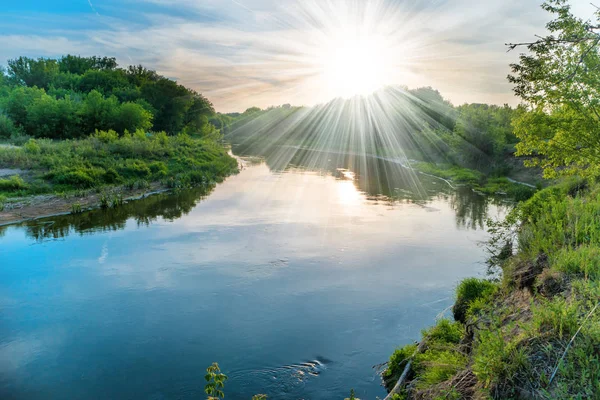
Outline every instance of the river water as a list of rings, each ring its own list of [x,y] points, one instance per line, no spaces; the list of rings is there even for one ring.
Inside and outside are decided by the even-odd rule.
[[[55,218],[0,229],[0,399],[202,399],[205,368],[216,360],[229,377],[225,390],[228,399],[250,399],[252,394],[265,393],[272,399],[344,399],[352,387],[363,400],[385,395],[374,365],[385,362],[396,347],[418,339],[421,330],[452,304],[452,290],[462,277],[485,275],[485,254],[479,243],[486,239],[484,219],[500,217],[506,209],[501,203],[461,188],[454,189],[442,180],[415,174],[389,161],[329,154],[294,154],[290,157],[250,158],[241,173],[226,180],[210,193],[199,190],[151,197],[116,209]]]

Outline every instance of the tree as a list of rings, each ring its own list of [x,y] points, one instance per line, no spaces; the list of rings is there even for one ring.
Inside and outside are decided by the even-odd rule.
[[[82,132],[87,135],[91,134],[96,130],[108,130],[113,128],[119,112],[119,103],[115,97],[104,98],[101,93],[93,89],[86,97],[79,112],[81,119]]]
[[[25,57],[19,57],[18,59],[10,60],[8,62],[8,75],[16,84],[47,89],[56,76],[59,72],[59,67],[56,60],[50,59],[38,58],[37,60]]]
[[[43,89],[23,87],[18,87],[11,91],[6,101],[5,108],[6,112],[15,124],[19,126],[25,126],[27,122],[27,107],[33,103],[35,99],[40,98],[45,95],[45,91]]]
[[[484,104],[470,104],[457,107],[458,115],[454,132],[456,136],[454,146],[465,163],[478,169],[485,169],[500,160],[504,152],[505,144],[515,142],[511,124],[514,110],[506,105],[502,107]]]
[[[35,99],[27,108],[27,119],[25,125],[25,129],[26,133],[32,136],[41,138],[65,139],[78,137],[84,134],[80,128],[80,119],[78,113],[81,104],[72,101],[69,96],[62,99],[57,99],[44,93],[42,96]]]
[[[141,105],[129,102],[130,103],[125,103],[120,106],[118,112],[115,116],[114,127],[117,132],[124,133],[125,131],[134,132],[139,129],[146,131],[152,127],[152,114],[144,109]]]
[[[510,44],[510,50],[526,46],[529,54],[521,54],[519,64],[512,64],[512,73],[508,78],[514,85],[514,92],[526,102],[528,112],[522,112],[515,122],[515,133],[521,141],[517,146],[517,155],[532,157],[527,165],[543,167],[545,177],[551,178],[559,175],[578,174],[585,176],[598,176],[600,172],[600,72],[600,55],[598,48],[600,41],[600,11],[595,13],[595,21],[585,21],[574,16],[567,0],[548,0],[541,6],[556,17],[547,26],[550,34],[534,42]]]
[[[95,56],[91,57],[85,57],[70,55],[65,55],[58,62],[59,68],[61,72],[69,73],[78,75],[82,75],[91,70],[113,70],[117,68],[117,63],[115,58],[109,57],[99,57]]]

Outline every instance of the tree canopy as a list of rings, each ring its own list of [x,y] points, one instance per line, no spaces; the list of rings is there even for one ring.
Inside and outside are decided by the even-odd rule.
[[[600,54],[597,47],[600,42],[600,11],[596,12],[593,20],[583,20],[574,15],[567,0],[547,0],[542,7],[556,18],[546,26],[550,34],[530,43],[510,44],[511,50],[525,45],[529,53],[521,54],[519,63],[512,65],[512,74],[507,78],[515,85],[514,92],[524,100],[528,112],[522,112],[515,122],[515,133],[521,141],[517,146],[517,155],[532,157],[528,164],[543,167],[545,176],[551,178],[561,175],[579,174],[583,176],[598,176],[600,172],[600,104]]]
[[[23,133],[33,137],[58,138],[72,138],[86,136],[97,130],[113,130],[122,134],[126,131],[146,130],[164,131],[172,135],[183,132],[190,134],[203,135],[214,134],[216,128],[210,124],[215,114],[212,104],[201,94],[140,65],[121,69],[113,57],[84,57],[67,55],[59,59],[33,58],[21,57],[8,61],[7,71],[0,70],[0,113],[3,123],[0,135],[6,137]]]

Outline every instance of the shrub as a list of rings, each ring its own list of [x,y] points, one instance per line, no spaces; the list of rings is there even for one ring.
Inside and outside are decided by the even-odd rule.
[[[417,348],[417,344],[409,344],[400,348],[396,349],[390,358],[387,369],[384,371],[383,375],[387,383],[391,381],[392,387],[400,377],[407,363],[413,355]]]
[[[148,166],[152,174],[157,177],[160,178],[167,176],[168,170],[168,169],[167,165],[163,162],[159,161],[151,162]]]
[[[103,181],[109,184],[114,184],[122,182],[122,178],[114,168],[109,168],[104,174]]]
[[[125,165],[119,168],[122,175],[128,178],[145,178],[151,175],[151,171],[147,164],[141,160],[137,160],[129,159],[125,161]]]
[[[28,153],[33,154],[38,154],[41,152],[41,148],[38,143],[35,139],[29,139],[23,146],[24,150]]]
[[[54,183],[73,186],[79,188],[90,188],[96,186],[97,182],[94,176],[95,175],[95,171],[88,169],[62,169],[64,170],[54,171],[47,175],[47,178],[50,178]]]
[[[457,322],[453,322],[446,319],[440,319],[437,324],[428,330],[422,332],[423,336],[429,341],[458,344],[463,336],[464,330],[461,324]]]
[[[456,290],[456,301],[453,310],[454,319],[463,323],[465,323],[471,306],[477,299],[487,299],[493,295],[497,289],[497,285],[487,280],[475,278],[467,278],[460,283]]]
[[[23,190],[28,188],[28,186],[23,180],[20,176],[16,175],[6,179],[0,179],[0,191],[12,191]]]

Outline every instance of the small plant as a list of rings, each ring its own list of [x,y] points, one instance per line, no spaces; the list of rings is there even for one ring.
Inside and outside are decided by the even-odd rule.
[[[80,203],[75,203],[73,204],[72,205],[72,214],[78,214],[82,213],[82,207]]]
[[[116,195],[112,197],[111,202],[111,207],[114,208],[115,208],[124,204],[124,201],[122,195]]]
[[[223,390],[225,381],[229,378],[225,374],[221,373],[218,363],[214,363],[206,369],[207,372],[205,376],[206,383],[205,388],[205,393],[209,396],[207,400],[217,400],[221,399],[225,397]]]
[[[360,400],[360,399],[356,397],[354,389],[351,389],[350,392],[350,394],[349,398],[345,398],[345,400]]]
[[[28,153],[33,154],[38,154],[41,152],[41,148],[35,139],[29,139],[23,146],[24,150]]]
[[[103,193],[100,196],[100,207],[103,209],[107,209],[109,206],[109,198],[107,194]]]

